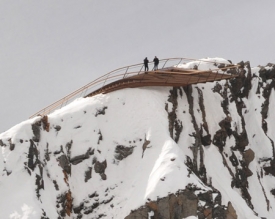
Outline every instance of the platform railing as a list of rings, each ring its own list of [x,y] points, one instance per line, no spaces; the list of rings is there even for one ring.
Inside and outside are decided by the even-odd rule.
[[[77,98],[81,97],[85,97],[94,91],[102,89],[106,85],[118,80],[126,78],[143,73],[144,73],[144,63],[138,63],[140,64],[131,65],[116,69],[98,78],[73,92],[57,101],[37,112],[29,118],[33,118],[36,116],[43,116],[48,114],[52,112],[57,109],[61,108],[75,100]],[[158,69],[163,69],[171,67],[176,67],[181,64],[192,61],[198,61],[199,63],[198,65],[203,62],[220,64],[219,63],[211,61],[195,59],[187,58],[168,58],[159,60]],[[149,61],[149,71],[152,71],[154,67],[154,63]]]

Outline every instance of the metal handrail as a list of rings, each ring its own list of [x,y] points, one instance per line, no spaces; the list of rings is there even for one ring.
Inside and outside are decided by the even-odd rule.
[[[69,102],[75,99],[76,99],[79,94],[83,97],[85,96],[86,92],[94,87],[100,85],[98,84],[103,83],[101,87],[102,88],[108,81],[116,79],[118,80],[121,79],[126,78],[135,74],[137,74],[137,75],[141,73],[144,65],[143,63],[138,63],[140,64],[136,64],[123,67],[114,70],[103,75],[91,82],[78,89],[46,107],[32,115],[30,118],[41,115],[42,116],[46,115],[55,110],[64,106]],[[183,62],[184,61],[197,61],[211,63],[215,63],[217,64],[218,62],[197,59],[187,58],[167,58],[165,59],[161,59],[159,60],[159,64],[164,63],[162,67],[159,69],[164,69],[167,63],[172,63],[173,61],[177,61],[177,64],[171,65],[172,66],[177,66]],[[130,71],[130,69],[136,69],[136,71]],[[149,62],[150,66],[154,62]],[[95,89],[90,91],[91,94],[93,90],[97,90]]]

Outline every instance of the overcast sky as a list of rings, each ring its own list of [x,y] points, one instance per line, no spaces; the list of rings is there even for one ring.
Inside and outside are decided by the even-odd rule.
[[[220,57],[231,60],[236,63],[242,60],[251,62],[252,66],[264,65],[270,62],[275,62],[275,12],[275,0],[260,1],[256,0],[245,1],[201,0],[192,1],[178,0],[89,0],[49,0],[45,1],[35,0],[20,0],[16,1],[0,0],[0,75],[1,91],[0,114],[0,133],[27,119],[34,113],[100,76],[114,69],[127,65],[139,63],[147,56],[151,61],[156,54],[159,58],[176,57],[203,58],[208,57]]]

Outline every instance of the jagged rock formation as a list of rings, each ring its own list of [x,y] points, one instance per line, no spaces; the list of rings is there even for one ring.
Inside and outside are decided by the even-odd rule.
[[[264,67],[253,68],[247,63],[241,63],[243,67],[238,78],[205,84],[199,84],[186,87],[126,89],[105,95],[100,95],[90,98],[80,99],[48,116],[35,118],[22,123],[0,135],[0,144],[2,151],[0,158],[1,175],[0,193],[7,203],[14,203],[9,207],[0,204],[1,215],[5,218],[75,218],[118,218],[137,219],[186,218],[190,217],[201,219],[272,218],[275,214],[275,155],[274,144],[275,116],[272,111],[275,106],[275,67],[272,63]],[[203,67],[190,63],[198,68]]]

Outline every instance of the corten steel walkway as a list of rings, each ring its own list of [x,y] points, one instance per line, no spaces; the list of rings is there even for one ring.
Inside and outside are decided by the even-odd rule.
[[[149,86],[186,86],[192,84],[209,82],[226,79],[234,78],[239,75],[239,65],[227,65],[220,63],[202,60],[183,58],[169,58],[160,60],[158,71],[149,70],[148,72],[144,72],[144,67],[143,63],[124,67],[117,69],[106,74],[93,81],[79,89],[52,104],[36,113],[31,116],[30,118],[37,116],[44,116],[66,105],[79,97],[90,97],[102,93],[107,93],[125,88],[129,88]],[[212,63],[218,68],[209,70],[198,70],[203,63]],[[197,64],[191,68],[182,68],[181,64],[184,64],[191,61],[196,61]],[[153,63],[149,62],[149,69],[153,69]]]

